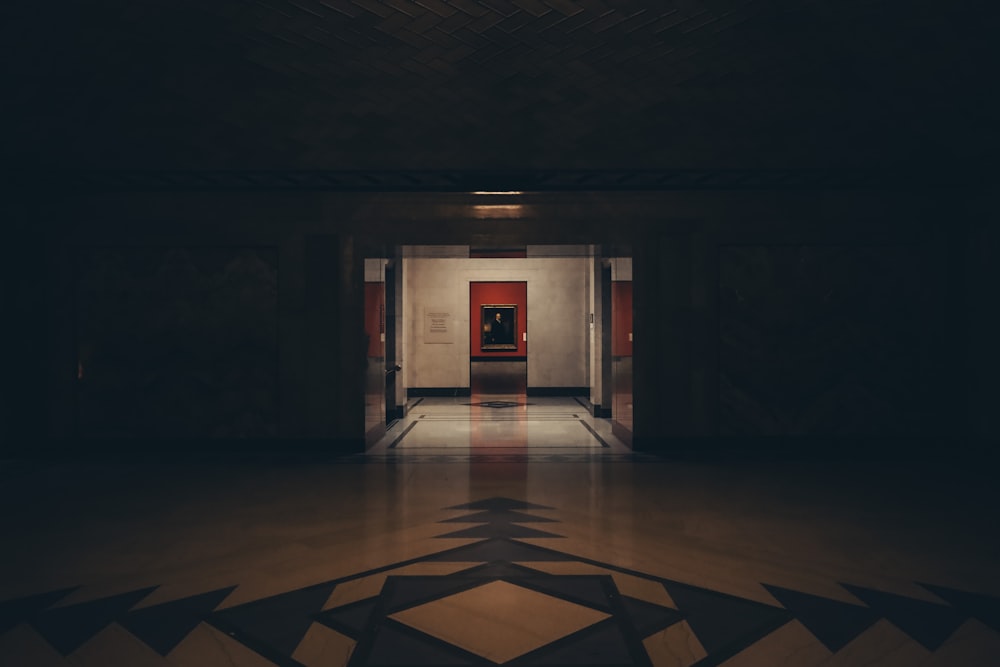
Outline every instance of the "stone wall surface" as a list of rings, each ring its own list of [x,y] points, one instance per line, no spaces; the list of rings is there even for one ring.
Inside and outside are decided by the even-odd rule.
[[[78,435],[85,437],[224,437],[273,436],[277,434],[277,257],[274,248],[203,247],[87,248],[78,254],[76,294],[78,361]]]
[[[482,258],[421,258],[409,257],[404,259],[404,376],[409,387],[468,387],[470,350],[469,331],[469,283],[475,281],[526,281],[528,292],[528,387],[587,387],[586,366],[586,338],[589,332],[586,285],[590,262],[584,257],[557,257],[506,259]],[[424,343],[424,313],[426,309],[445,310],[452,314],[455,334],[453,343]]]
[[[922,306],[922,293],[917,249],[909,246],[724,246],[720,248],[720,433],[728,435],[916,435],[923,431],[927,392],[923,349],[925,332],[934,313]]]

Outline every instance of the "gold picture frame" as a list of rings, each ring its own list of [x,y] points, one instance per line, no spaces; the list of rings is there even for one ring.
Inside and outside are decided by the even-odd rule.
[[[481,351],[518,350],[517,304],[482,304],[481,309],[480,325],[481,341]]]

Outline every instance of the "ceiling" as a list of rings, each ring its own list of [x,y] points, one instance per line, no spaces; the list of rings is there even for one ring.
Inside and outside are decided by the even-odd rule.
[[[967,167],[997,153],[995,39],[973,3],[960,0],[255,0],[95,0],[90,2],[20,3],[0,22],[7,70],[3,153],[14,166],[119,169],[453,169],[768,168],[905,166]]]

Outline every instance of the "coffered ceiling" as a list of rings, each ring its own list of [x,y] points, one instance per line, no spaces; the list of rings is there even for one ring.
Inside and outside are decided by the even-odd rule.
[[[995,39],[973,2],[910,0],[257,0],[96,0],[89,2],[21,3],[5,9],[2,31],[7,74],[3,152],[12,165],[79,168],[172,169],[527,169],[853,167],[969,164],[996,153]]]

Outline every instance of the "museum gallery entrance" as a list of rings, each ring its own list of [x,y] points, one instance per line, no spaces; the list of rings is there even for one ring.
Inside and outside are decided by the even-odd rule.
[[[516,400],[526,398],[528,385],[527,355],[528,333],[527,282],[477,282],[469,282],[470,293],[469,302],[470,342],[469,371],[471,396],[487,401],[494,397],[509,397]]]
[[[525,246],[513,249],[406,245],[365,256],[366,436],[368,452],[419,452],[524,448],[609,450],[630,445],[632,401],[631,354],[631,257],[605,255],[599,245]]]

